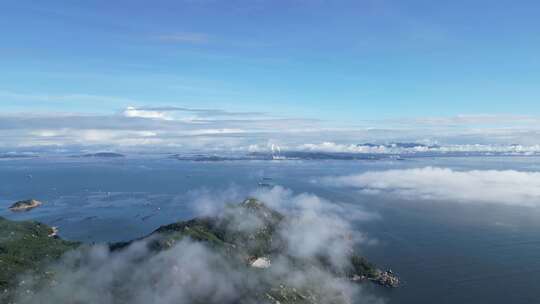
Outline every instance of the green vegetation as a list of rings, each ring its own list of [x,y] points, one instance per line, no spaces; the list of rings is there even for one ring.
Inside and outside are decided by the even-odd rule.
[[[318,294],[314,291],[319,290],[317,286],[302,290],[278,284],[275,280],[281,281],[286,278],[271,278],[275,281],[268,281],[264,276],[264,270],[247,266],[258,257],[272,258],[277,256],[288,257],[293,269],[302,271],[317,267],[324,269],[337,276],[357,281],[357,278],[377,280],[381,272],[364,258],[351,253],[349,266],[344,269],[333,269],[327,257],[316,257],[308,260],[286,256],[287,245],[280,232],[290,219],[253,198],[239,204],[227,206],[219,216],[198,218],[162,226],[147,236],[138,240],[146,240],[151,255],[173,247],[177,243],[185,239],[203,243],[228,257],[234,267],[246,268],[246,276],[255,276],[259,279],[266,282],[254,296],[258,298],[260,303],[319,303]],[[46,225],[35,222],[13,222],[0,217],[0,303],[2,299],[2,292],[6,298],[6,290],[10,290],[15,282],[18,275],[28,272],[39,279],[49,280],[55,274],[45,272],[45,265],[59,258],[66,252],[80,246],[80,243],[66,241],[50,236],[54,230]],[[121,251],[137,240],[121,242],[108,245],[111,251]],[[342,303],[339,300],[329,302]]]
[[[222,214],[218,217],[195,218],[191,220],[178,222],[160,227],[150,235],[154,239],[149,243],[152,250],[159,251],[172,247],[175,243],[187,237],[195,241],[204,242],[215,248],[222,247],[233,248],[240,254],[251,257],[261,257],[279,251],[280,247],[279,240],[275,233],[284,216],[255,199],[248,199],[240,204],[226,206]],[[133,242],[125,242],[110,244],[111,250],[120,250]],[[242,227],[237,223],[251,223],[253,227]]]
[[[365,258],[361,256],[355,254],[351,256],[351,260],[352,270],[348,275],[351,276],[356,275],[365,276],[369,278],[374,278],[378,276],[378,272],[376,267]]]
[[[281,303],[285,304],[289,303],[300,304],[311,304],[318,303],[318,298],[317,294],[313,293],[312,291],[306,290],[301,291],[295,288],[280,285],[280,286],[272,288],[265,293],[266,298],[266,302],[273,303]]]
[[[205,242],[214,247],[221,247],[226,245],[221,235],[223,233],[216,227],[215,220],[208,218],[201,218],[199,219],[193,219],[188,221],[180,222],[160,227],[151,234],[157,238],[150,243],[151,248],[157,251],[170,248],[177,242],[185,238],[188,238],[195,241]]]
[[[48,236],[54,232],[52,228],[48,226],[34,221],[14,222],[0,217],[0,291],[6,290],[14,283],[14,279],[20,274],[27,272],[31,272],[37,275],[43,275],[42,270],[44,265],[59,258],[66,252],[79,246],[79,243],[66,241],[53,237]]]

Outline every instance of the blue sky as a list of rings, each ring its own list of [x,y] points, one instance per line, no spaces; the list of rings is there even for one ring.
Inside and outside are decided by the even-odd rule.
[[[362,119],[489,113],[540,114],[540,17],[540,4],[536,1],[372,1],[151,1],[17,1],[3,1],[0,22],[0,66],[0,87],[7,110],[42,110],[98,112],[113,111],[129,105],[176,105],[252,111],[293,112],[314,118],[351,121]],[[86,95],[108,97],[102,102],[89,103],[75,99],[68,102],[43,101],[35,96]],[[9,99],[10,94],[30,95],[27,101]]]
[[[124,113],[127,107],[185,107],[193,109],[218,109],[234,112],[263,112],[276,117],[320,119],[335,125],[355,125],[365,121],[428,118],[454,119],[460,115],[472,115],[497,125],[490,115],[503,116],[506,124],[515,117],[540,116],[540,3],[536,1],[388,1],[384,0],[352,1],[297,0],[293,1],[214,1],[210,0],[158,1],[117,0],[113,1],[49,1],[7,0],[0,5],[0,103],[3,113],[68,113],[104,115]]]

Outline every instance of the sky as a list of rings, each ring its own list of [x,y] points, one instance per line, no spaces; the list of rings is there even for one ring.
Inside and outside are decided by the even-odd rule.
[[[139,115],[132,109],[152,109],[154,114],[142,113],[146,120],[191,120],[218,116],[228,122],[212,128],[233,130],[228,124],[234,115],[237,127],[241,124],[238,113],[245,119],[261,119],[268,123],[266,131],[276,125],[271,119],[303,121],[301,126],[294,125],[293,129],[365,131],[370,128],[419,130],[436,125],[434,133],[406,137],[415,140],[444,140],[448,134],[439,130],[440,125],[473,133],[489,124],[490,133],[519,129],[520,137],[505,138],[508,142],[534,144],[530,134],[540,115],[540,4],[536,1],[390,1],[384,0],[330,1],[318,0],[264,1],[214,1],[210,0],[156,1],[51,1],[5,0],[0,6],[0,132],[14,128],[12,121],[24,117],[87,116],[97,117],[95,129],[108,129],[100,125],[100,117],[123,119]],[[17,138],[29,145],[35,139],[22,131],[2,136],[4,143]],[[30,133],[50,132],[52,128],[38,124]],[[70,133],[77,126],[65,125],[54,130]],[[335,139],[329,136],[317,141]]]

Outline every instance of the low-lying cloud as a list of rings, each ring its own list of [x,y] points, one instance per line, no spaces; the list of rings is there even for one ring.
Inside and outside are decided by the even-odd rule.
[[[275,233],[286,245],[284,251],[272,257],[271,267],[260,271],[251,269],[237,260],[205,244],[184,240],[178,242],[170,249],[153,254],[149,251],[148,240],[137,241],[126,249],[118,252],[112,252],[105,246],[98,245],[74,251],[64,256],[60,262],[51,266],[49,273],[54,273],[54,282],[49,286],[41,288],[40,279],[29,275],[21,278],[17,295],[17,303],[105,303],[154,303],[165,304],[172,303],[273,303],[277,300],[268,299],[265,287],[306,289],[317,290],[317,303],[385,303],[381,299],[367,293],[363,287],[324,268],[316,266],[303,268],[293,267],[293,258],[314,259],[323,255],[337,268],[344,267],[350,263],[347,257],[354,246],[360,245],[367,239],[352,228],[349,220],[340,216],[343,210],[336,204],[311,194],[294,195],[292,191],[279,187],[268,190],[259,190],[251,193],[265,200],[268,205],[284,210],[292,217]],[[224,206],[231,199],[237,199],[242,189],[232,188],[221,193],[204,190],[190,193],[193,198],[202,197],[191,202],[195,207],[200,204],[205,206],[194,209],[204,215],[220,216],[218,209],[211,210],[209,205]],[[240,212],[229,225],[246,232],[260,230],[261,219]],[[233,209],[227,212],[237,212]]]
[[[416,199],[440,201],[472,202],[481,203],[490,203],[536,207],[540,205],[540,172],[529,172],[509,170],[483,170],[459,171],[447,168],[426,167],[424,168],[391,170],[383,171],[372,171],[355,175],[332,177],[327,177],[321,180],[325,184],[341,187],[349,187],[370,194],[388,194],[407,199]]]

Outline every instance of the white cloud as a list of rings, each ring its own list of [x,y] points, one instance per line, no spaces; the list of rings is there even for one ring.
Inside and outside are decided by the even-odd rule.
[[[508,144],[463,144],[441,145],[427,145],[420,143],[408,143],[406,147],[395,143],[385,144],[341,144],[333,142],[323,142],[321,143],[313,143],[303,144],[296,147],[289,147],[290,150],[316,152],[341,153],[360,153],[399,154],[422,153],[428,152],[433,153],[445,153],[466,152],[489,153],[522,154],[533,154],[540,153],[540,144],[530,145]]]
[[[537,117],[525,115],[506,115],[484,114],[478,114],[474,115],[468,114],[462,114],[451,117],[440,117],[424,118],[416,119],[415,122],[424,124],[445,125],[471,125],[500,124],[517,124],[538,124],[540,121],[540,119]]]
[[[528,172],[509,170],[485,170],[457,171],[446,168],[425,167],[425,168],[378,171],[372,171],[356,175],[323,178],[322,182],[335,186],[354,188],[368,194],[378,194],[385,193],[408,199],[421,199],[428,200],[485,203],[490,203],[525,206],[540,206],[540,172]]]
[[[79,303],[157,303],[161,304],[178,303],[261,303],[261,287],[285,285],[300,290],[317,290],[317,303],[385,303],[382,300],[367,293],[363,285],[356,284],[315,263],[310,267],[295,267],[295,261],[290,257],[301,257],[313,262],[324,256],[338,269],[345,269],[350,266],[349,256],[360,232],[353,230],[347,220],[339,216],[333,203],[311,194],[294,195],[292,191],[277,187],[270,191],[262,190],[254,194],[266,198],[268,204],[288,208],[288,218],[276,232],[274,241],[285,244],[281,252],[270,254],[271,266],[255,273],[248,267],[245,261],[233,258],[229,250],[220,251],[203,243],[196,243],[185,239],[174,243],[170,249],[156,253],[149,249],[148,240],[137,241],[122,251],[110,252],[106,246],[98,245],[69,252],[57,263],[50,266],[50,273],[54,273],[54,284],[44,285],[40,279],[28,274],[19,279],[16,303],[63,303],[67,301]],[[210,212],[205,207],[197,209],[206,215],[227,216],[228,228],[234,231],[244,231],[250,234],[261,229],[262,219],[242,209],[217,209]],[[231,199],[237,200],[242,189],[232,188],[224,191],[211,192],[204,190],[192,193],[195,205],[210,203],[211,207],[222,206]]]
[[[133,103],[134,101],[128,98],[122,98],[122,97],[75,93],[73,94],[31,94],[6,91],[0,91],[0,98],[8,100],[16,101],[19,103],[30,102],[35,103],[36,101],[54,104],[64,104],[68,103],[89,104],[93,105],[114,104],[119,105],[127,103]]]
[[[75,104],[88,106],[99,111],[103,107],[95,107],[96,104],[114,104],[121,110],[109,113],[78,113],[36,112],[12,113],[5,111],[0,114],[0,141],[4,149],[22,149],[38,147],[42,150],[46,147],[92,146],[96,148],[123,149],[163,149],[181,147],[189,151],[260,152],[269,152],[271,144],[279,145],[285,151],[356,153],[391,153],[395,154],[424,152],[443,153],[465,152],[521,154],[540,154],[538,118],[526,116],[498,115],[463,115],[447,118],[421,118],[406,120],[384,120],[362,121],[360,125],[338,125],[334,122],[313,119],[275,116],[271,113],[247,111],[231,111],[215,108],[194,108],[181,106],[171,103],[165,106],[141,106],[147,102],[117,97],[82,94],[36,95],[22,94],[0,91],[0,98],[19,104],[29,101],[33,107],[39,101],[48,104]],[[437,146],[393,147],[387,144],[394,142],[433,143]],[[499,126],[500,121],[505,123],[504,127]],[[361,143],[377,143],[367,145]]]
[[[329,152],[348,153],[354,153],[369,152],[365,148],[357,146],[356,144],[348,144],[350,145],[343,144],[339,144],[332,142],[324,142],[316,144],[310,143],[301,145],[297,148],[302,151],[325,152]]]
[[[157,111],[153,110],[143,110],[135,108],[136,107],[129,106],[121,113],[126,117],[135,117],[144,118],[157,119],[171,120],[173,119],[169,116],[168,116],[166,112]]]

